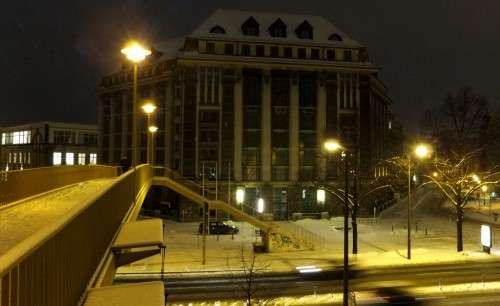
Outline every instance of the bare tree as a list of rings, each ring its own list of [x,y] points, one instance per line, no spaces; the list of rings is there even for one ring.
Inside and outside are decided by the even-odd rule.
[[[489,105],[487,100],[483,97],[476,95],[471,87],[463,86],[454,94],[448,93],[445,99],[441,105],[435,108],[429,109],[425,112],[421,125],[421,129],[424,134],[431,137],[435,141],[440,153],[447,157],[453,155],[464,156],[468,153],[480,149],[484,149],[489,140],[488,137],[488,130],[490,123]]]
[[[238,285],[238,286],[243,293],[245,297],[246,303],[249,306],[251,306],[254,296],[260,289],[256,282],[257,275],[259,273],[267,268],[268,264],[258,265],[256,261],[256,254],[252,249],[250,256],[245,256],[245,249],[242,244],[240,251],[240,262],[241,266],[238,273],[233,274],[233,282]]]
[[[465,155],[456,162],[448,159],[444,160],[440,159],[436,159],[432,162],[433,166],[433,172],[429,175],[423,175],[429,180],[422,185],[433,185],[449,200],[454,207],[456,212],[456,218],[457,252],[463,251],[463,238],[462,229],[464,217],[464,211],[469,199],[473,193],[483,186],[496,185],[500,183],[500,173],[496,167],[488,170],[479,172],[473,170],[478,169],[475,165],[475,157],[478,153],[477,151]]]

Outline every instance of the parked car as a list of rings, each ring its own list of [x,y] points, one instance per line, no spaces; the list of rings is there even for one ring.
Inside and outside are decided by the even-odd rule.
[[[239,228],[222,221],[213,221],[209,222],[209,230],[208,234],[217,235],[232,234],[236,234],[239,232]],[[203,234],[203,223],[200,223],[198,230],[199,234]]]

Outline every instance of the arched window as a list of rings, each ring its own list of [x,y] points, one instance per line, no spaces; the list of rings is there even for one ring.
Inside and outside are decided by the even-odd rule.
[[[251,36],[259,36],[259,24],[252,16],[249,18],[242,24],[241,29],[244,35]]]
[[[336,41],[341,41],[343,40],[341,36],[339,34],[335,33],[331,34],[328,38],[329,40]]]
[[[272,37],[286,37],[287,35],[287,27],[285,23],[279,18],[269,27],[269,32]]]
[[[226,34],[226,33],[225,29],[218,25],[215,25],[215,26],[211,28],[210,33],[222,34]]]
[[[306,20],[300,24],[296,29],[295,31],[298,38],[305,39],[313,39],[313,28],[307,20]]]

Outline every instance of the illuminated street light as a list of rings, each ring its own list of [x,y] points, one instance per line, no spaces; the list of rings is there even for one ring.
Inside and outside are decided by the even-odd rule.
[[[428,145],[424,144],[420,144],[415,147],[415,155],[419,158],[426,158],[430,155],[431,151],[430,147]]]
[[[328,152],[332,153],[340,150],[342,147],[338,141],[333,139],[329,139],[324,143],[324,147]]]
[[[151,54],[151,51],[147,49],[137,42],[135,41],[130,41],[120,52],[125,55],[127,59],[133,63],[133,99],[132,112],[132,166],[137,166],[138,162],[139,151],[138,140],[138,131],[137,114],[138,110],[137,103],[138,64]]]
[[[148,114],[152,114],[156,109],[156,105],[155,104],[151,102],[147,102],[141,107],[144,112],[144,113]]]
[[[245,189],[242,187],[238,187],[236,191],[236,201],[238,205],[242,205],[244,201],[245,193]]]
[[[121,50],[121,53],[125,55],[128,59],[134,63],[138,63],[142,61],[148,56],[151,54],[151,51],[142,46],[141,44],[135,41],[130,41],[126,46],[126,47]]]
[[[149,126],[148,130],[150,131],[148,132],[154,133],[158,131],[158,127],[154,126]]]
[[[146,100],[144,104],[141,107],[144,113],[146,114],[147,118],[147,124],[149,131],[153,133],[157,131],[159,129],[158,128],[151,125],[151,116],[157,108],[155,104],[154,104],[152,100]],[[153,160],[153,154],[154,149],[153,140],[154,135],[147,135],[147,164],[151,164]],[[152,129],[153,127],[154,131]]]
[[[263,198],[259,198],[257,204],[257,212],[262,214],[264,211],[264,200]]]
[[[317,192],[317,203],[319,204],[323,204],[325,203],[326,193],[325,195],[325,190],[323,189],[318,189]]]
[[[438,177],[438,173],[436,171],[432,173],[433,178],[434,177]]]
[[[482,192],[487,192],[488,188],[486,185],[483,185],[481,188]]]
[[[411,176],[411,158],[413,154],[418,158],[422,159],[430,157],[432,151],[429,145],[421,143],[414,147],[414,151],[408,154],[408,199],[407,204],[408,202],[407,209],[407,259],[411,259],[411,185],[412,177],[415,184],[417,181],[416,175]]]
[[[475,174],[474,174],[470,177],[472,177],[473,181],[479,184],[480,182],[481,184],[481,181],[479,177]]]
[[[348,204],[349,186],[349,171],[348,167],[349,165],[346,150],[340,143],[340,142],[334,139],[327,139],[323,145],[325,149],[328,153],[334,153],[340,151],[340,155],[343,159],[344,163],[344,200],[343,214],[344,220],[344,230],[343,263],[343,305],[346,306],[349,304],[349,258],[348,254],[349,240],[348,230],[349,208]]]

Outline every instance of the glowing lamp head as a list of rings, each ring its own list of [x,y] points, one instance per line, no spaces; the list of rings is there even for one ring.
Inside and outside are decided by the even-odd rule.
[[[433,177],[438,177],[438,174],[435,170],[432,174]]]
[[[487,192],[488,188],[486,185],[483,185],[481,188],[482,192]]]
[[[142,107],[142,109],[146,114],[150,114],[153,113],[156,109],[156,105],[150,102],[145,103]]]
[[[245,192],[244,188],[240,187],[241,188],[237,188],[236,193],[236,200],[237,204],[241,204],[240,205],[244,202]]]
[[[318,189],[317,192],[317,203],[320,204],[324,204],[325,202],[326,197],[325,190],[323,189]]]
[[[430,156],[431,150],[429,146],[424,144],[419,144],[415,149],[415,155],[419,158],[426,158]]]
[[[151,126],[148,128],[149,132],[154,133],[158,131],[158,127],[154,126]]]
[[[257,204],[257,212],[259,213],[263,213],[264,211],[264,200],[263,198],[259,198]]]
[[[342,149],[342,147],[338,141],[333,139],[329,139],[331,140],[327,140],[324,144],[324,147],[326,151],[331,152],[335,152],[341,149]]]
[[[474,174],[471,176],[473,181],[479,184],[481,181],[479,177],[475,174]]]
[[[126,47],[121,50],[121,53],[125,55],[129,60],[135,63],[138,63],[142,61],[148,56],[151,54],[151,51],[147,49],[137,42],[136,41],[132,41],[126,45]]]

